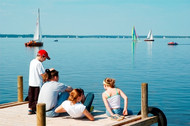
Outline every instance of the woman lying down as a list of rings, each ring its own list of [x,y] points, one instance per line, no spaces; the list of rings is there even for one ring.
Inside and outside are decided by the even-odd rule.
[[[81,89],[74,89],[70,94],[68,100],[66,100],[59,106],[55,109],[55,112],[58,113],[63,113],[67,112],[71,117],[76,118],[83,118],[85,115],[89,120],[94,121],[94,118],[92,114],[91,116],[90,110],[92,102],[94,98],[94,94],[90,93],[87,94],[86,98],[85,98],[84,94],[84,91]],[[83,102],[83,99],[84,101],[84,103],[85,104],[80,103]],[[84,98],[86,99],[84,100],[84,99]]]

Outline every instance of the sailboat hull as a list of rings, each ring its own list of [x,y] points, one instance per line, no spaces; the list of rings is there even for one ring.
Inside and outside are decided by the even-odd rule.
[[[154,39],[146,39],[143,41],[154,41]]]
[[[43,46],[43,42],[39,42],[31,41],[26,43],[25,42],[25,46],[33,47],[37,46],[38,47]]]

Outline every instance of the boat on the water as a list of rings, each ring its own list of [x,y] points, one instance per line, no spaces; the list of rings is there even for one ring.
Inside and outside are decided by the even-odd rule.
[[[178,45],[178,43],[176,42],[169,42],[168,45]]]
[[[135,26],[133,26],[132,31],[132,41],[136,41],[140,39],[139,38],[137,34],[136,33]]]
[[[33,40],[28,41],[30,42],[25,43],[25,46],[43,46],[42,37],[40,26],[40,11],[38,8],[38,12],[36,26],[36,31],[35,31]]]
[[[55,38],[54,42],[58,42],[57,38],[56,40]]]
[[[152,35],[152,30],[150,30],[148,34],[146,39],[143,41],[154,41],[153,34]]]

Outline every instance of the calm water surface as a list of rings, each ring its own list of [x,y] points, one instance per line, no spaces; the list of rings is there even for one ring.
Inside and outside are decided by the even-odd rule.
[[[45,68],[56,68],[60,73],[60,81],[75,88],[83,88],[86,93],[91,92],[95,92],[95,98],[93,104],[97,110],[105,110],[104,105],[102,101],[101,94],[104,91],[102,83],[103,79],[107,77],[111,77],[116,79],[116,86],[122,89],[127,95],[129,99],[128,108],[134,111],[134,115],[138,113],[141,107],[141,83],[146,82],[148,83],[149,97],[149,106],[154,106],[160,108],[165,114],[168,120],[168,125],[175,126],[186,125],[190,125],[190,66],[190,60],[189,56],[190,52],[190,39],[157,39],[153,42],[145,42],[142,40],[139,42],[132,42],[131,39],[65,39],[59,39],[59,42],[53,42],[54,39],[50,38],[48,39],[44,39],[44,45],[41,49],[47,50],[51,58],[43,63]],[[27,97],[28,85],[28,80],[29,64],[32,59],[35,58],[36,54],[40,48],[38,47],[33,48],[25,47],[23,44],[31,38],[0,38],[0,104],[15,101],[17,101],[17,76],[22,74],[24,81],[24,97]],[[166,44],[170,41],[174,41],[180,43],[176,46],[169,46]]]

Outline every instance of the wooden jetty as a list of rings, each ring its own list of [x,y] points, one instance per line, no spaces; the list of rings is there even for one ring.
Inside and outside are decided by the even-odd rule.
[[[41,126],[71,126],[75,126],[73,125],[82,126],[148,126],[155,123],[159,123],[161,117],[152,115],[153,116],[148,117],[148,84],[146,83],[142,83],[141,94],[141,114],[139,115],[125,116],[125,117],[122,121],[113,120],[104,113],[106,112],[95,110],[92,113],[93,117],[94,115],[95,121],[90,121],[86,118],[78,119],[74,119],[67,115],[58,117],[51,118],[49,117],[45,117],[45,105],[46,104],[42,103],[37,104],[37,113],[32,115],[28,115],[28,102],[24,101],[23,100],[23,96],[22,92],[23,88],[22,83],[23,85],[22,79],[23,81],[22,76],[18,76],[18,101],[9,103],[3,104],[0,105],[0,125],[5,126],[16,126],[20,125],[25,126],[36,126],[34,125]],[[163,123],[161,123],[162,125],[160,126],[165,126],[166,123],[167,126],[167,121],[164,125]]]

